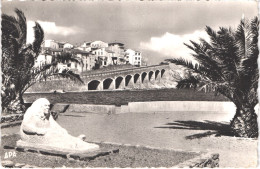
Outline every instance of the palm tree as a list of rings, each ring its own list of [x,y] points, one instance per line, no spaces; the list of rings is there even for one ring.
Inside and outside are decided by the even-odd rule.
[[[40,25],[36,22],[34,27],[34,31],[35,37],[34,41],[31,45],[26,43],[27,31],[27,27],[26,18],[21,10],[15,8],[15,12],[18,18],[4,14],[2,14],[2,58],[1,66],[2,72],[2,84],[1,88],[2,108],[2,112],[7,113],[23,113],[24,111],[23,100],[22,96],[25,91],[31,86],[38,81],[45,79],[50,76],[57,76],[74,80],[82,82],[82,81],[78,75],[69,70],[62,70],[62,72],[59,72],[56,61],[49,64],[45,64],[40,66],[35,66],[35,61],[40,53],[41,51],[41,45],[44,39],[44,34],[43,30]]]
[[[256,17],[250,21],[246,19],[242,19],[236,30],[220,27],[219,31],[213,31],[210,27],[206,27],[206,31],[210,38],[210,43],[203,39],[200,39],[200,44],[190,40],[191,44],[192,45],[184,44],[194,52],[193,57],[197,60],[198,64],[193,64],[190,62],[183,59],[167,59],[166,61],[184,66],[193,72],[193,74],[184,79],[178,81],[178,88],[201,87],[198,89],[203,89],[215,91],[218,94],[222,94],[235,104],[236,108],[236,113],[230,124],[231,129],[235,136],[253,138],[258,137],[258,133],[257,116],[254,110],[254,108],[258,102],[257,96],[257,92],[259,73],[258,71],[257,60],[259,52],[258,47],[258,39],[259,21],[257,17]]]

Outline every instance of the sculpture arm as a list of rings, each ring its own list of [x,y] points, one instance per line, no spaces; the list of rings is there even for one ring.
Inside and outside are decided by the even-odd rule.
[[[25,120],[22,125],[22,128],[23,132],[31,134],[43,135],[46,134],[47,130],[46,128],[41,128],[36,125],[38,119],[34,118],[28,118],[30,119],[25,119]]]

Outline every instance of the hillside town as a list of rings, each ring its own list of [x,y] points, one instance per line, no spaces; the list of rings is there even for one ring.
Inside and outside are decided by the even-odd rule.
[[[68,55],[74,59],[76,59],[75,61],[71,60],[66,61],[62,63],[58,63],[58,68],[61,70],[65,69],[69,69],[75,72],[80,73],[92,70],[98,69],[112,65],[123,65],[127,64],[135,66],[142,66],[142,55],[140,51],[136,51],[131,49],[126,49],[124,44],[119,42],[107,43],[99,40],[88,42],[84,42],[83,44],[76,46],[73,45],[68,42],[61,42],[54,40],[45,40],[42,46],[42,50],[40,54],[35,62],[35,66],[39,66],[45,64],[51,63],[55,58],[55,57],[64,56]]]

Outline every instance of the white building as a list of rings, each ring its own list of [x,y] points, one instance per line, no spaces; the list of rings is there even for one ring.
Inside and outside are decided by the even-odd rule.
[[[86,70],[92,70],[96,63],[96,56],[91,54],[87,57],[87,60],[86,63],[87,61]]]
[[[108,43],[106,43],[102,41],[98,41],[100,40],[97,41],[89,42],[90,44],[88,45],[92,48],[104,48],[108,47]]]
[[[52,61],[52,55],[46,54],[41,54],[39,55],[38,55],[37,59],[35,61],[35,65],[33,66],[38,67],[48,64],[50,64]]]
[[[59,47],[59,46],[58,42],[57,42],[53,40],[45,40],[42,47],[50,48],[54,49],[58,49]]]
[[[96,48],[92,49],[92,55],[94,55],[96,59],[100,64],[100,68],[101,67],[107,66],[107,51],[106,53],[105,48]]]
[[[90,52],[91,51],[91,47],[89,46],[82,45],[82,46],[77,47],[74,49],[78,49],[83,51]]]
[[[105,49],[105,51],[107,58],[107,65],[113,65],[114,52],[108,49]]]
[[[114,52],[113,56],[112,60],[113,58],[113,63],[116,64],[125,64],[124,60],[123,62],[121,61],[125,59],[123,59],[125,54],[124,51],[124,44],[119,42],[112,42],[114,43],[109,43],[108,47],[107,49],[113,52]]]
[[[70,49],[74,47],[73,45],[69,43],[65,43],[63,46],[63,48],[70,48]]]
[[[141,52],[132,50],[133,49],[128,49],[125,51],[125,55],[126,59],[130,64],[138,66],[141,66],[141,62],[142,58]]]

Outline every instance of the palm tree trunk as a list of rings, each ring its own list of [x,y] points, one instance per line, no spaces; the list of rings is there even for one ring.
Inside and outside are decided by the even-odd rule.
[[[242,107],[237,107],[236,113],[232,121],[231,122],[231,129],[235,136],[249,138],[257,138],[258,136],[258,129],[257,116],[256,114],[253,106],[240,106]]]

